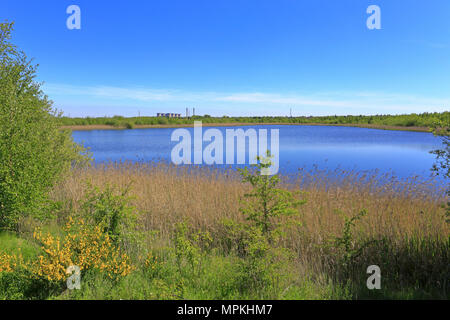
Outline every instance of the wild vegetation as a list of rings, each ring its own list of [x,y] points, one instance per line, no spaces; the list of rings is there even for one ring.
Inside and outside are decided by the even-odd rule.
[[[17,230],[19,217],[24,215],[39,216],[48,214],[50,205],[46,196],[55,181],[70,170],[72,163],[83,160],[82,149],[72,141],[71,132],[59,130],[58,119],[58,113],[52,108],[51,103],[41,90],[39,83],[35,82],[36,68],[26,56],[26,55],[10,42],[12,24],[0,24],[0,176],[0,227],[12,230]]]
[[[362,115],[356,116],[352,115],[344,116],[277,117],[230,117],[226,116],[220,117],[212,117],[207,115],[184,118],[148,117],[149,116],[135,117],[124,117],[120,116],[108,117],[90,117],[80,118],[60,117],[60,123],[62,127],[72,127],[79,130],[81,126],[89,127],[102,126],[131,129],[142,126],[160,126],[192,124],[196,120],[202,121],[205,124],[308,124],[341,125],[360,126],[387,129],[427,131],[437,126],[448,126],[450,123],[450,111],[438,113],[407,114],[401,115],[378,115],[366,116]]]
[[[256,167],[238,171],[213,169],[205,167],[178,167],[163,163],[114,163],[92,166],[84,149],[73,142],[69,132],[59,130],[62,121],[34,80],[35,68],[22,52],[10,43],[11,24],[0,24],[0,299],[359,299],[364,298],[449,299],[450,244],[446,188],[439,187],[434,178],[398,180],[394,176],[363,172],[303,170],[293,177],[261,175],[271,160],[263,158]],[[368,265],[379,265],[382,276],[381,290],[369,290],[366,285]],[[448,179],[448,149],[435,151],[438,158],[435,171]],[[69,285],[77,274],[72,266],[80,268],[80,289],[69,290]]]
[[[315,171],[301,173],[296,180],[279,177],[264,178],[253,169],[240,174],[235,171],[220,171],[204,168],[180,168],[159,163],[151,164],[116,163],[94,167],[79,168],[55,186],[50,195],[55,204],[55,219],[43,221],[27,218],[23,220],[20,234],[3,233],[1,290],[3,298],[172,299],[232,299],[259,298],[282,299],[423,298],[448,298],[449,250],[449,225],[445,220],[445,191],[433,189],[433,180],[398,181],[391,177],[367,176],[363,173]],[[67,291],[62,272],[72,263],[82,267],[81,290]],[[382,290],[367,290],[366,267],[378,264],[382,273]]]

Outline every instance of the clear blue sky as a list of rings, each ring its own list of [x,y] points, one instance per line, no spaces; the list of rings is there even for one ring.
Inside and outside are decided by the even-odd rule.
[[[45,81],[45,91],[59,109],[72,116],[135,115],[153,115],[157,112],[185,112],[186,107],[195,107],[198,114],[225,115],[288,115],[291,107],[294,115],[361,114],[428,112],[450,110],[450,1],[446,0],[338,0],[177,0],[130,0],[126,1],[82,0],[1,0],[0,5],[0,20],[15,21],[14,42],[39,64],[39,80]],[[71,3],[81,7],[81,30],[67,30],[66,25],[66,9]],[[370,30],[366,27],[367,7],[373,3],[381,8],[381,30]]]

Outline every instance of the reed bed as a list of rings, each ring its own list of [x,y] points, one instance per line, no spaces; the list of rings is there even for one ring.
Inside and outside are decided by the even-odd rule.
[[[388,174],[381,175],[376,172],[361,172],[339,170],[329,171],[316,169],[309,171],[301,169],[297,175],[284,177],[282,186],[288,189],[301,191],[306,204],[300,207],[300,216],[305,232],[318,241],[326,235],[338,234],[342,228],[343,217],[349,217],[366,208],[368,216],[361,221],[360,232],[373,237],[382,236],[397,238],[409,236],[434,237],[448,235],[449,228],[444,220],[445,210],[441,207],[445,200],[445,189],[437,184],[433,178],[423,179],[416,177],[404,180],[400,180]],[[77,170],[53,191],[53,197],[58,200],[70,200],[76,205],[83,198],[87,182],[100,186],[109,184],[121,187],[130,186],[130,194],[134,199],[134,204],[138,210],[144,214],[146,226],[149,230],[158,230],[164,235],[171,234],[174,223],[186,219],[196,227],[215,231],[223,218],[243,219],[239,211],[241,198],[249,187],[241,183],[238,173],[231,169],[219,170],[206,167],[177,167],[164,163],[131,163],[125,162],[104,164]]]

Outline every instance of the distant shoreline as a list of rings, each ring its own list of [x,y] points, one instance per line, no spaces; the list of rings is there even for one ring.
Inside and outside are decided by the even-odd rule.
[[[370,124],[333,124],[311,123],[279,123],[273,122],[275,123],[203,123],[203,127],[214,127],[237,126],[245,126],[268,125],[289,125],[312,126],[325,126],[348,127],[355,127],[373,129],[397,131],[431,132],[431,129],[427,127],[407,126],[372,125]],[[122,130],[129,129],[127,130],[157,128],[186,128],[193,127],[193,124],[168,124],[166,125],[156,124],[154,125],[136,125],[131,129],[130,129],[125,126],[101,125],[75,125],[61,126],[60,129],[69,129],[73,131],[107,130]]]

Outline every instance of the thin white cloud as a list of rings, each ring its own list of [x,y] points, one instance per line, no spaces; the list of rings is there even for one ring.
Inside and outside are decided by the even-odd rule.
[[[339,107],[347,107],[351,106],[354,102],[347,101],[343,100],[326,100],[319,98],[291,95],[268,94],[264,93],[239,93],[235,94],[218,97],[215,99],[219,101],[254,103],[269,103],[273,104],[296,105],[320,106]]]
[[[251,107],[258,107],[266,109],[272,107],[300,107],[314,111],[319,108],[326,109],[331,113],[341,114],[343,110],[357,114],[378,113],[398,113],[444,111],[450,110],[450,99],[434,98],[402,94],[364,91],[356,92],[347,92],[343,91],[308,94],[290,94],[255,92],[222,93],[218,92],[190,92],[178,90],[167,90],[138,87],[134,88],[128,88],[109,86],[77,86],[62,84],[47,84],[44,91],[54,100],[62,99],[66,101],[89,101],[93,99],[99,103],[106,104],[119,101],[125,105],[132,106],[141,103],[203,103],[213,107],[217,105],[223,106],[225,104],[242,106],[240,110],[245,111],[246,106]]]
[[[124,99],[146,101],[162,101],[173,100],[174,96],[169,91],[163,90],[157,90],[141,88],[126,88],[107,86],[77,86],[61,84],[45,84],[45,90],[48,95],[69,96],[77,96],[96,97],[114,99]]]

